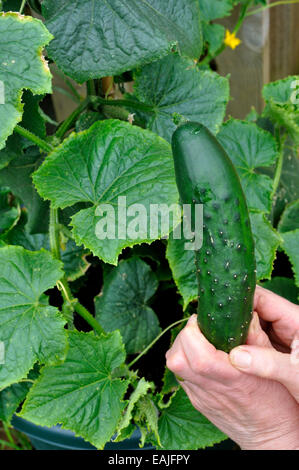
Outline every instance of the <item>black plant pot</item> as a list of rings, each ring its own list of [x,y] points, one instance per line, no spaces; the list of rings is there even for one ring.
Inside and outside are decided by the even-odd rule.
[[[96,450],[96,448],[82,438],[76,437],[74,433],[68,430],[63,429],[59,426],[55,426],[50,428],[36,425],[15,415],[12,420],[12,424],[15,429],[24,433],[29,439],[35,449],[40,450]],[[140,450],[139,444],[141,435],[139,429],[136,429],[130,438],[118,443],[111,442],[107,443],[104,450]],[[143,449],[153,449],[152,445],[145,445]]]

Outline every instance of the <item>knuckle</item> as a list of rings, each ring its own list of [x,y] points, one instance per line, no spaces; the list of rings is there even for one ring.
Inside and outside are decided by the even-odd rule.
[[[174,354],[169,354],[167,358],[166,359],[166,365],[168,369],[175,373],[179,373],[180,371],[184,369],[185,362],[181,354],[176,353]]]

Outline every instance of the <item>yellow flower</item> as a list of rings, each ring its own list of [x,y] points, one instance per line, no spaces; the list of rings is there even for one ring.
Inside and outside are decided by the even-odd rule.
[[[226,30],[226,34],[225,36],[224,43],[227,47],[228,46],[234,50],[241,42],[242,41],[238,38],[236,36],[234,32],[232,33],[231,34],[229,30]]]

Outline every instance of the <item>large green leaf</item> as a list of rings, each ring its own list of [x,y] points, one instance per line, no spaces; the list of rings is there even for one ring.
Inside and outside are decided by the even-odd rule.
[[[103,328],[107,331],[120,330],[128,354],[138,353],[143,349],[158,335],[160,331],[158,318],[155,313],[147,304],[148,300],[153,296],[158,286],[157,278],[146,263],[137,257],[134,257],[128,260],[120,262],[105,279],[103,291],[96,299],[96,317]]]
[[[297,229],[292,231],[281,234],[283,239],[282,246],[283,249],[288,256],[292,265],[293,270],[295,278],[295,283],[299,288],[299,229]]]
[[[99,448],[103,448],[105,444],[113,435],[122,416],[122,412],[126,404],[123,399],[129,382],[118,378],[112,378],[112,371],[123,363],[126,357],[119,332],[115,332],[107,336],[96,336],[92,333],[69,332],[69,349],[65,362],[57,367],[48,366],[44,367],[38,380],[29,392],[20,415],[24,418],[38,425],[52,426],[60,423],[62,427],[73,431]]]
[[[273,188],[273,180],[268,176],[257,172],[259,167],[268,167],[274,164],[278,155],[277,143],[271,134],[259,128],[256,124],[239,120],[229,119],[222,127],[217,137],[229,156],[238,171],[247,200],[248,208],[268,212],[271,210],[271,195]]]
[[[167,2],[160,0],[131,0],[127,2],[116,0],[45,0],[42,5],[47,27],[55,38],[47,49],[50,55],[64,72],[80,83],[88,79],[118,74],[157,59],[168,53],[174,44],[178,42],[178,47],[181,52],[193,58],[199,58],[202,48],[202,42],[199,6],[197,0],[174,0]]]
[[[266,279],[270,279],[276,254],[276,250],[282,241],[282,239],[277,231],[274,229],[263,213],[250,213],[251,226],[255,243],[255,252],[257,271],[257,280]]]
[[[23,89],[30,89],[33,94],[51,93],[51,76],[47,64],[42,55],[42,48],[51,40],[52,36],[47,30],[41,21],[36,19],[9,12],[10,13],[0,13],[0,41],[1,45],[0,54],[0,94],[4,87],[4,96],[0,96],[0,149],[4,147],[5,142],[8,136],[12,133],[15,126],[22,119],[23,106],[21,99]]]
[[[31,175],[40,165],[43,159],[38,148],[36,147],[30,147],[19,155],[18,158],[12,159],[10,163],[0,171],[0,184],[9,187],[12,193],[22,201],[28,213],[28,223],[27,228],[30,233],[43,233],[48,231],[49,223],[49,204],[41,199],[32,183]]]
[[[199,0],[199,4],[201,13],[204,20],[209,21],[227,16],[229,15],[232,9],[233,5],[233,0]]]
[[[193,406],[182,388],[180,388],[173,397],[169,406],[163,409],[159,421],[159,433],[163,449],[172,450],[194,450],[214,445],[227,437],[219,430],[200,413]]]
[[[172,154],[169,145],[155,134],[123,122],[115,120],[107,120],[96,123],[86,131],[78,134],[73,134],[51,153],[32,178],[41,196],[52,201],[54,207],[64,208],[79,202],[88,202],[90,207],[75,213],[72,218],[73,234],[78,245],[83,244],[106,262],[116,265],[118,255],[123,248],[139,243],[152,241],[151,210],[150,204],[165,204],[170,205],[179,201],[175,181]],[[135,220],[139,210],[136,205],[130,209],[135,214],[126,216],[121,213],[126,202],[127,209],[134,204],[143,204],[140,214],[144,230],[135,228],[138,224]],[[106,219],[111,230],[105,239],[105,233],[99,233],[99,219],[102,225]],[[159,222],[156,238],[167,235],[169,228],[163,228]],[[101,218],[98,209],[106,207],[102,204],[109,204],[115,211],[107,210],[107,214]],[[123,232],[118,228],[121,224],[124,228]],[[121,196],[127,199],[117,199]]]
[[[169,141],[176,127],[173,121],[174,114],[178,114],[190,120],[198,121],[207,126],[211,131],[216,132],[221,124],[224,117],[227,103],[229,99],[229,88],[228,79],[220,76],[216,73],[208,70],[200,70],[191,60],[181,57],[176,54],[170,54],[169,56],[144,67],[135,73],[135,97],[147,106],[147,110],[142,111],[142,116],[146,121],[147,127]]]
[[[299,93],[298,89],[299,80],[299,76],[289,76],[287,78],[270,83],[264,86],[263,90],[263,94],[266,104],[263,114],[269,117],[274,123],[278,123],[286,129],[292,139],[293,139],[297,146],[299,145]]]
[[[278,225],[278,230],[281,232],[286,232],[291,231],[297,229],[299,229],[299,199],[298,199],[287,205],[282,215]]]
[[[38,252],[30,252],[21,247],[1,247],[0,252],[1,275],[0,280],[0,340],[4,342],[5,348],[5,363],[0,366],[0,390],[25,377],[36,361],[53,364],[63,360],[66,348],[66,333],[64,329],[65,322],[58,310],[48,304],[48,299],[43,293],[54,285],[63,275],[60,262],[52,258],[49,252],[42,250]]]
[[[158,0],[146,0],[159,16],[161,15],[167,20],[167,30],[169,27],[170,33],[169,37],[179,43],[177,48],[180,54],[193,59],[199,59],[202,51],[202,34],[200,16],[200,10],[198,0],[174,0],[170,1]]]

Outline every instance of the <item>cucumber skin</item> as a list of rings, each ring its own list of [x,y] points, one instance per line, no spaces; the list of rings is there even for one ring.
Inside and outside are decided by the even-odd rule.
[[[198,123],[189,122],[177,128],[173,135],[172,146],[177,186],[182,204],[203,203],[203,243],[201,249],[195,251],[196,272],[198,283],[198,323],[203,334],[216,348],[228,352],[235,347],[245,343],[252,314],[253,299],[256,282],[256,268],[253,239],[247,205],[238,175],[230,159],[220,144],[207,128]],[[190,220],[193,228],[194,221]]]

